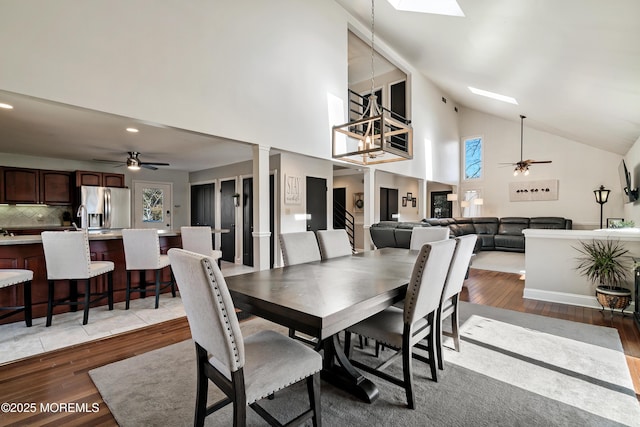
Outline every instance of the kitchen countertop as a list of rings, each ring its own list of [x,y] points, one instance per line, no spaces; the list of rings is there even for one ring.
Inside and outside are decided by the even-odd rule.
[[[21,236],[0,236],[0,246],[13,245],[27,244],[42,243],[41,235],[23,235]],[[121,239],[122,235],[120,231],[111,231],[102,230],[98,231],[89,231],[89,241]],[[161,236],[171,237],[180,235],[179,230],[159,230],[158,233]]]

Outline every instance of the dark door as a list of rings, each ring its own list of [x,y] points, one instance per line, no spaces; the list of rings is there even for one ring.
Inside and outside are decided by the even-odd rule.
[[[431,193],[431,201],[430,212],[432,218],[452,218],[452,202],[447,201],[447,195],[453,193],[450,191],[438,191]]]
[[[326,179],[311,177],[306,177],[306,198],[307,214],[310,214],[310,218],[307,221],[307,231],[327,230],[327,190]]]
[[[253,238],[252,234],[253,230],[253,178],[245,178],[243,181],[243,201],[242,205],[243,215],[243,265],[254,266],[253,255]]]
[[[231,230],[227,233],[221,233],[221,240],[222,260],[230,262],[235,262],[235,233],[236,229],[235,224],[235,213],[234,194],[236,193],[234,180],[230,180],[226,181],[222,181],[220,190],[221,196],[221,228]]]
[[[398,213],[398,189],[393,189],[381,187],[380,190],[380,221],[398,221],[398,218],[393,215]]]
[[[346,226],[346,188],[333,188],[333,229],[344,229]]]
[[[215,184],[209,184],[195,185],[191,187],[191,225],[198,226],[200,225],[214,228],[215,224]]]

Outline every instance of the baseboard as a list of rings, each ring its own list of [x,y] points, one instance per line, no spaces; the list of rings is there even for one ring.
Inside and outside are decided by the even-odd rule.
[[[561,292],[557,292],[534,289],[528,289],[525,287],[523,295],[523,298],[550,302],[591,308],[602,309],[602,307],[596,300],[595,296],[581,295]],[[634,311],[635,304],[632,302],[630,306],[625,311],[626,313],[630,313]],[[614,310],[618,312],[622,310]]]

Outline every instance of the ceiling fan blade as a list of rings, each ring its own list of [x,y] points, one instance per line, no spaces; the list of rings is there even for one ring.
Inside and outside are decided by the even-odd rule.
[[[548,163],[552,163],[552,161],[548,160],[550,161],[534,161],[532,160],[528,162],[531,164],[537,164]]]
[[[111,160],[99,159],[92,159],[93,161],[105,163],[111,163],[124,164],[127,162]]]
[[[141,167],[142,166],[144,165],[159,166],[170,166],[170,164],[169,163],[157,162],[140,162]]]
[[[142,163],[144,164],[140,164],[140,167],[152,170],[157,170],[158,168],[152,165],[147,163]]]

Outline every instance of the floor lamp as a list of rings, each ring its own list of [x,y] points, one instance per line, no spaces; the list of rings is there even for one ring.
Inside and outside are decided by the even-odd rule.
[[[457,202],[456,203],[457,206],[458,196],[458,195],[454,193],[449,193],[451,194],[447,194],[447,200],[448,202],[452,202],[452,206],[454,206],[453,202]],[[455,217],[454,209],[452,209],[451,217]],[[459,213],[458,215],[460,215]]]
[[[601,205],[600,206],[600,229],[604,228],[603,227],[603,206],[606,202],[607,203],[610,190],[606,189],[602,184],[599,189],[593,191],[595,196],[596,202]]]

